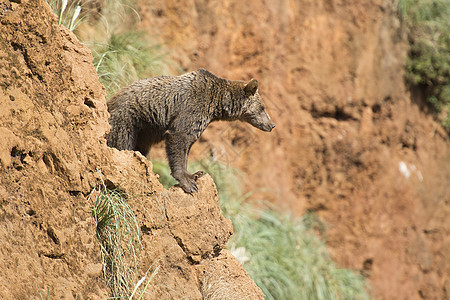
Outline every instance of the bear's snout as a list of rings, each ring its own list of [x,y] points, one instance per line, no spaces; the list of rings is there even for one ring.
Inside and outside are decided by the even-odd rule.
[[[276,124],[272,122],[272,124],[270,124],[270,128],[271,127],[269,131],[272,131],[274,127],[275,129],[276,125]]]
[[[276,124],[272,122],[272,123],[267,126],[266,127],[264,131],[271,132],[273,129],[274,128],[276,127]]]

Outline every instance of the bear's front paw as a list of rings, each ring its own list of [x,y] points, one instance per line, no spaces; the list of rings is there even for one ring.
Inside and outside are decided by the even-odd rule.
[[[194,178],[185,177],[184,179],[179,181],[179,184],[182,189],[187,193],[191,193],[198,192],[198,186],[196,183]]]

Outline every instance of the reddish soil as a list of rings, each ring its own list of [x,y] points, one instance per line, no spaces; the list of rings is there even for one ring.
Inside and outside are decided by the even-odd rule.
[[[412,98],[403,78],[407,50],[406,30],[400,22],[391,1],[316,1],[308,0],[286,1],[187,1],[180,5],[179,1],[140,1],[141,27],[169,50],[170,57],[188,71],[203,67],[224,78],[248,80],[253,77],[259,79],[260,91],[277,126],[271,134],[261,132],[244,123],[213,123],[193,148],[192,158],[212,154],[221,161],[244,170],[247,175],[246,190],[258,191],[253,198],[268,199],[300,216],[307,210],[314,211],[328,223],[328,246],[333,258],[341,265],[362,272],[368,279],[376,299],[450,299],[450,144],[448,135],[432,117],[419,108],[421,99]],[[406,166],[409,174],[399,171]]]
[[[173,299],[180,298],[199,299],[223,290],[234,299],[262,299],[262,293],[234,257],[224,247],[233,230],[231,222],[220,214],[216,189],[211,178],[205,175],[199,182],[200,192],[192,197],[178,189],[164,190],[151,170],[153,166],[144,156],[131,151],[120,151],[106,147],[104,136],[109,129],[105,90],[99,81],[92,63],[91,53],[71,32],[59,25],[50,8],[43,0],[24,0],[11,2],[7,0],[0,4],[0,237],[0,299],[105,299],[111,295],[103,279],[100,246],[96,238],[96,227],[92,214],[93,200],[87,196],[101,183],[99,170],[106,185],[111,188],[119,187],[124,194],[139,195],[129,201],[138,219],[144,247],[135,282],[148,271],[160,270],[152,280],[145,299]]]

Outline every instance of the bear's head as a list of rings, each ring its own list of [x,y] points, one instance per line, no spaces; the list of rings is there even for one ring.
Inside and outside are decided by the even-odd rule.
[[[275,123],[271,119],[265,110],[265,106],[258,92],[258,82],[256,79],[252,79],[244,86],[244,90],[247,102],[245,106],[245,110],[242,116],[242,120],[248,123],[261,130],[269,132],[275,127]]]

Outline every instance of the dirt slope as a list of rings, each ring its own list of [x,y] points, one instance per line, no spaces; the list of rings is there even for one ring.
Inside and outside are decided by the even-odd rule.
[[[178,1],[140,1],[141,27],[169,48],[171,59],[177,60],[186,71],[203,67],[222,77],[247,80],[254,77],[260,81],[260,91],[277,126],[271,134],[260,132],[246,124],[212,124],[193,148],[193,155],[199,157],[212,153],[220,161],[243,169],[248,175],[247,190],[261,190],[255,197],[268,199],[300,215],[306,210],[314,210],[329,223],[328,245],[333,257],[342,265],[360,271],[368,277],[377,299],[450,299],[450,293],[450,184],[450,143],[445,131],[413,102],[403,80],[403,69],[407,52],[406,35],[396,15],[392,1],[328,1],[296,0],[274,1],[185,1],[182,6]]]
[[[122,192],[139,196],[130,202],[138,218],[143,234],[143,255],[136,281],[148,270],[160,268],[149,289],[146,299],[167,299],[181,297],[196,299],[215,293],[217,289],[233,290],[232,296],[239,300],[246,297],[262,299],[261,292],[233,256],[223,248],[232,233],[232,223],[220,214],[215,186],[209,175],[200,180],[200,192],[193,197],[185,194],[177,187],[165,192],[152,171],[151,163],[135,152],[107,148],[103,136],[109,129],[104,87],[100,85],[93,65],[90,51],[66,29],[57,25],[56,18],[43,0],[24,0],[15,2],[3,1],[0,5],[0,241],[0,299],[104,299],[110,295],[103,279],[100,248],[96,238],[96,229],[92,214],[93,199],[87,200],[92,189],[100,184],[100,174],[110,189],[119,186]]]

